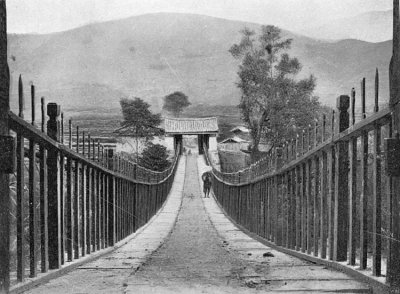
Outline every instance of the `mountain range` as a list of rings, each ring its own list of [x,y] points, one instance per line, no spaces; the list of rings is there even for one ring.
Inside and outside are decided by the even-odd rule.
[[[240,32],[245,26],[258,31],[261,25],[192,14],[164,13],[155,13],[101,23],[95,23],[64,32],[48,34],[9,34],[9,63],[12,79],[12,106],[16,107],[17,95],[17,79],[21,73],[26,85],[35,84],[37,88],[37,96],[45,96],[47,100],[60,103],[68,110],[92,109],[96,111],[114,112],[118,111],[120,97],[140,97],[149,102],[156,109],[161,109],[163,97],[177,90],[184,92],[192,103],[231,105],[237,105],[241,94],[236,86],[237,79],[238,61],[233,58],[228,51],[232,45],[240,40]],[[362,77],[367,77],[367,87],[368,101],[372,101],[373,79],[376,67],[380,69],[382,100],[388,100],[388,66],[391,54],[391,41],[376,43],[354,40],[329,41],[319,40],[283,30],[283,36],[294,39],[290,55],[298,57],[303,66],[302,76],[313,74],[317,79],[316,93],[324,104],[334,105],[337,96],[350,93],[351,87],[358,86]]]
[[[349,39],[354,39],[372,42],[383,42],[392,39],[392,23],[393,15],[392,17],[393,10],[388,10],[386,11],[373,11],[361,14],[351,17],[336,19],[319,26],[314,26],[298,31],[301,33],[313,38],[330,40]]]

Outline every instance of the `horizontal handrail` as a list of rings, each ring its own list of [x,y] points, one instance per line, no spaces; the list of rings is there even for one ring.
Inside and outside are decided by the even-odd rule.
[[[364,132],[372,131],[377,126],[381,126],[387,124],[391,119],[391,110],[387,108],[377,112],[355,124],[342,132],[332,136],[333,137],[328,138],[323,142],[299,157],[285,164],[280,168],[263,174],[259,176],[250,176],[251,180],[237,183],[227,181],[225,178],[234,177],[238,177],[239,174],[245,178],[248,178],[247,173],[250,173],[262,164],[264,164],[270,158],[265,158],[259,161],[258,164],[236,172],[227,173],[219,171],[212,166],[214,175],[221,181],[230,186],[242,186],[258,182],[263,179],[273,177],[294,168],[296,166],[318,155],[318,153],[325,152],[339,142],[344,142],[360,136]],[[209,155],[205,149],[205,154]],[[210,162],[211,166],[212,162]]]
[[[119,178],[135,183],[154,185],[161,183],[166,180],[172,175],[174,167],[177,162],[177,156],[175,155],[171,166],[164,171],[160,172],[150,170],[138,165],[139,168],[155,174],[161,174],[168,170],[168,175],[164,178],[158,181],[147,182],[134,179],[117,171],[113,171],[91,160],[71,149],[63,144],[52,139],[45,133],[38,129],[34,126],[10,111],[9,114],[9,120],[10,128],[24,137],[37,143],[48,149],[53,148],[57,149],[65,156],[91,167],[99,170],[108,175],[112,175]]]

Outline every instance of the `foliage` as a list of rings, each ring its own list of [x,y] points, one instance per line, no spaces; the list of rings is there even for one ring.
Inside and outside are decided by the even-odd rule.
[[[121,123],[121,128],[117,130],[118,133],[129,136],[139,137],[150,138],[156,135],[160,135],[163,131],[158,127],[161,123],[161,114],[153,114],[150,110],[150,105],[141,99],[137,98],[132,99],[122,98],[120,101],[123,116],[123,120]]]
[[[260,35],[256,39],[255,32],[246,28],[242,32],[242,38],[239,44],[234,44],[229,50],[234,58],[241,60],[238,73],[239,79],[238,86],[243,94],[239,106],[243,120],[248,125],[252,139],[251,154],[252,158],[257,157],[259,141],[264,140],[273,147],[294,136],[295,133],[311,124],[316,117],[319,106],[318,98],[313,93],[316,83],[315,79],[312,75],[305,79],[296,80],[296,77],[301,70],[301,65],[297,58],[291,58],[286,51],[291,48],[292,39],[282,39],[280,29],[274,26],[262,26]]]
[[[165,110],[172,113],[175,117],[179,117],[179,116],[182,112],[184,108],[188,107],[191,103],[189,102],[188,98],[184,93],[177,91],[173,93],[168,95],[164,98],[164,101],[163,110]]]
[[[150,142],[149,142],[146,147],[143,151],[140,158],[139,159],[139,165],[151,170],[158,171],[163,171],[167,169],[170,165],[171,164],[169,160],[168,159],[168,153],[166,147],[159,144],[154,144]]]

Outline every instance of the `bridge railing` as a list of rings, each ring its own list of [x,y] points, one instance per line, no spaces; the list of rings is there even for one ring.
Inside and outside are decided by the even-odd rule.
[[[376,277],[385,276],[389,285],[396,285],[400,280],[400,266],[398,254],[400,247],[400,238],[398,230],[400,223],[396,222],[396,213],[393,209],[399,191],[393,190],[392,177],[383,171],[383,167],[393,164],[390,160],[400,161],[400,154],[389,154],[384,151],[383,138],[392,138],[392,113],[390,109],[379,110],[378,96],[379,88],[379,77],[377,71],[375,82],[375,101],[372,114],[367,114],[365,99],[365,78],[361,83],[361,107],[360,119],[356,120],[356,94],[353,88],[351,96],[340,96],[337,100],[338,113],[333,112],[329,135],[325,115],[322,122],[299,133],[297,137],[281,147],[272,149],[269,156],[249,168],[236,173],[224,173],[213,168],[213,187],[216,199],[233,220],[247,229],[276,245],[327,261],[344,262],[351,266]]]
[[[74,138],[72,134],[72,124],[69,120],[69,134],[64,138],[64,118],[57,103],[49,103],[46,110],[44,98],[41,99],[41,122],[36,121],[35,104],[35,87],[31,85],[31,101],[32,109],[30,123],[24,119],[24,93],[22,79],[19,79],[19,114],[8,113],[8,121],[12,136],[16,137],[16,151],[1,159],[3,164],[11,167],[10,188],[10,249],[7,257],[8,263],[0,264],[0,272],[5,274],[4,279],[15,289],[32,281],[39,275],[61,268],[70,262],[112,246],[133,233],[153,216],[163,204],[171,188],[179,157],[179,153],[175,154],[171,166],[163,172],[156,172],[143,168],[115,153],[113,149],[105,149],[99,142],[91,139],[89,134],[80,133],[78,127]],[[8,148],[1,141],[1,150]],[[46,122],[45,110],[49,117]]]

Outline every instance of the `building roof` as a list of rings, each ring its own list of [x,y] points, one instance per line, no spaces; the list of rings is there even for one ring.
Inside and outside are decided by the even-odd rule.
[[[249,129],[247,127],[243,126],[238,126],[230,130],[231,132],[236,133],[249,133]]]
[[[204,118],[164,118],[164,129],[167,134],[201,134],[218,133],[218,123],[216,117],[208,117]]]
[[[236,136],[233,136],[235,137],[228,138],[220,142],[220,144],[229,143],[238,143],[249,142]]]

